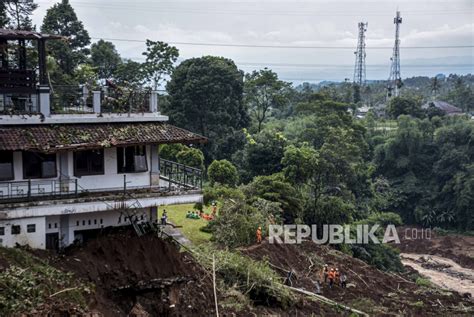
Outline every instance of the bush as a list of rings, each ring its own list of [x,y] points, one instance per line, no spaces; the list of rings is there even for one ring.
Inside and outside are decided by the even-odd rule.
[[[210,165],[208,169],[208,178],[212,187],[216,183],[233,187],[237,185],[238,179],[238,175],[237,170],[233,164],[226,160],[214,160]]]
[[[416,280],[416,284],[419,286],[427,287],[431,287],[432,285],[431,281],[430,280],[426,278],[418,277]]]
[[[262,226],[262,234],[265,235],[265,232],[268,215],[264,211],[247,204],[244,200],[240,200],[238,201],[226,201],[221,208],[215,224],[213,228],[213,240],[220,244],[229,247],[237,247],[254,243],[256,239],[256,231],[258,226]]]
[[[204,156],[201,150],[194,148],[186,147],[186,148],[180,151],[176,154],[176,160],[177,162],[191,167],[198,168],[202,170],[204,169]]]

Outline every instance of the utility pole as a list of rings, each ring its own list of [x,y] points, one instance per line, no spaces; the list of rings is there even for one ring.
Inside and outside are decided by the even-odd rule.
[[[402,19],[399,11],[397,11],[394,20],[394,24],[396,25],[395,38],[395,42],[393,50],[393,54],[391,58],[391,64],[390,75],[388,81],[387,90],[387,94],[388,98],[395,96],[395,97],[399,96],[399,91],[402,86],[402,82],[400,72],[400,41],[399,36],[400,24],[402,23]]]
[[[368,23],[359,22],[358,25],[359,30],[358,37],[357,50],[354,52],[355,56],[355,63],[353,83],[359,85],[361,88],[366,82],[366,65],[365,61],[366,57],[365,46],[366,48],[365,39],[365,32],[367,31]]]

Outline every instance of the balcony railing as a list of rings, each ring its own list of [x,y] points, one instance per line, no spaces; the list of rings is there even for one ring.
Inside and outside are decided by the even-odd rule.
[[[49,199],[70,198],[88,196],[98,196],[106,194],[124,194],[128,195],[132,192],[149,192],[166,193],[178,191],[185,191],[200,190],[202,187],[202,171],[198,169],[174,162],[161,159],[159,163],[160,165],[160,178],[166,182],[165,186],[128,186],[127,175],[124,175],[123,183],[114,188],[96,188],[92,189],[83,187],[78,183],[78,179],[67,178],[50,180],[35,180],[13,181],[0,182],[0,202],[3,203],[39,200],[47,198]]]
[[[0,93],[0,114],[9,115],[20,115],[35,114],[39,113],[38,94],[17,93],[13,94],[13,93],[4,94]]]
[[[50,100],[51,109],[51,113],[56,114],[94,113],[93,104],[93,98],[92,92],[86,86],[72,85],[68,86],[64,85],[62,86],[55,86],[51,89]]]
[[[22,181],[0,182],[0,200],[30,200],[48,196],[49,197],[73,196],[79,194],[79,189],[77,179],[61,179],[57,180],[42,180],[36,181],[28,180]]]
[[[159,159],[160,173],[160,177],[168,182],[169,186],[173,186],[171,185],[174,184],[182,187],[189,188],[202,189],[202,170],[164,159]]]
[[[131,90],[117,89],[113,90],[111,89],[107,89],[102,92],[101,105],[101,112],[106,113],[139,113],[150,112],[150,104],[151,90]]]

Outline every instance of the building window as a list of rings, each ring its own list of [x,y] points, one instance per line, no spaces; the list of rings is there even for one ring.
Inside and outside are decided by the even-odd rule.
[[[77,176],[96,175],[100,175],[104,174],[104,150],[87,150],[85,151],[81,151],[75,152],[74,157],[74,175]]]
[[[57,223],[54,223],[54,228],[57,228]]]
[[[41,178],[52,178],[57,176],[56,161],[56,154],[46,154],[34,152],[23,152],[23,169],[24,179]]]
[[[76,221],[76,226],[79,226],[79,221]]]
[[[100,219],[100,224],[103,224],[103,219]]]
[[[88,223],[88,225],[91,225],[91,220],[89,218]]]
[[[97,219],[94,219],[94,225],[98,224],[97,223]]]
[[[0,227],[0,236],[6,235],[5,234],[5,227]]]
[[[82,223],[83,226],[85,226],[85,220],[83,220]]]
[[[11,233],[12,235],[16,235],[21,233],[21,229],[20,225],[12,225],[11,228]]]
[[[146,172],[148,170],[147,166],[146,153],[146,146],[131,146],[129,147],[117,147],[117,167],[118,173]]]
[[[11,180],[15,179],[14,178],[13,163],[13,152],[11,151],[0,151],[0,181]]]
[[[27,227],[27,231],[28,233],[32,233],[36,232],[36,225],[34,224],[28,224]]]
[[[51,227],[51,223],[50,224],[49,222],[48,227],[50,230],[52,226]]]

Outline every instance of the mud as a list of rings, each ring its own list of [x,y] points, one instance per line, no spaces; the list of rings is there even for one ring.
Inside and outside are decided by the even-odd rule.
[[[410,272],[403,276],[399,276],[383,272],[361,261],[326,246],[317,245],[309,241],[298,245],[269,244],[266,242],[260,245],[240,250],[254,259],[263,260],[267,259],[282,276],[286,276],[288,270],[294,270],[295,276],[292,280],[293,286],[313,291],[315,290],[315,281],[319,280],[319,273],[323,264],[327,264],[331,267],[336,267],[348,275],[348,287],[344,289],[338,286],[331,288],[325,283],[322,288],[322,295],[338,302],[357,308],[370,314],[380,316],[394,314],[425,316],[454,315],[471,315],[463,307],[474,308],[474,302],[457,293],[419,287],[410,276]]]

